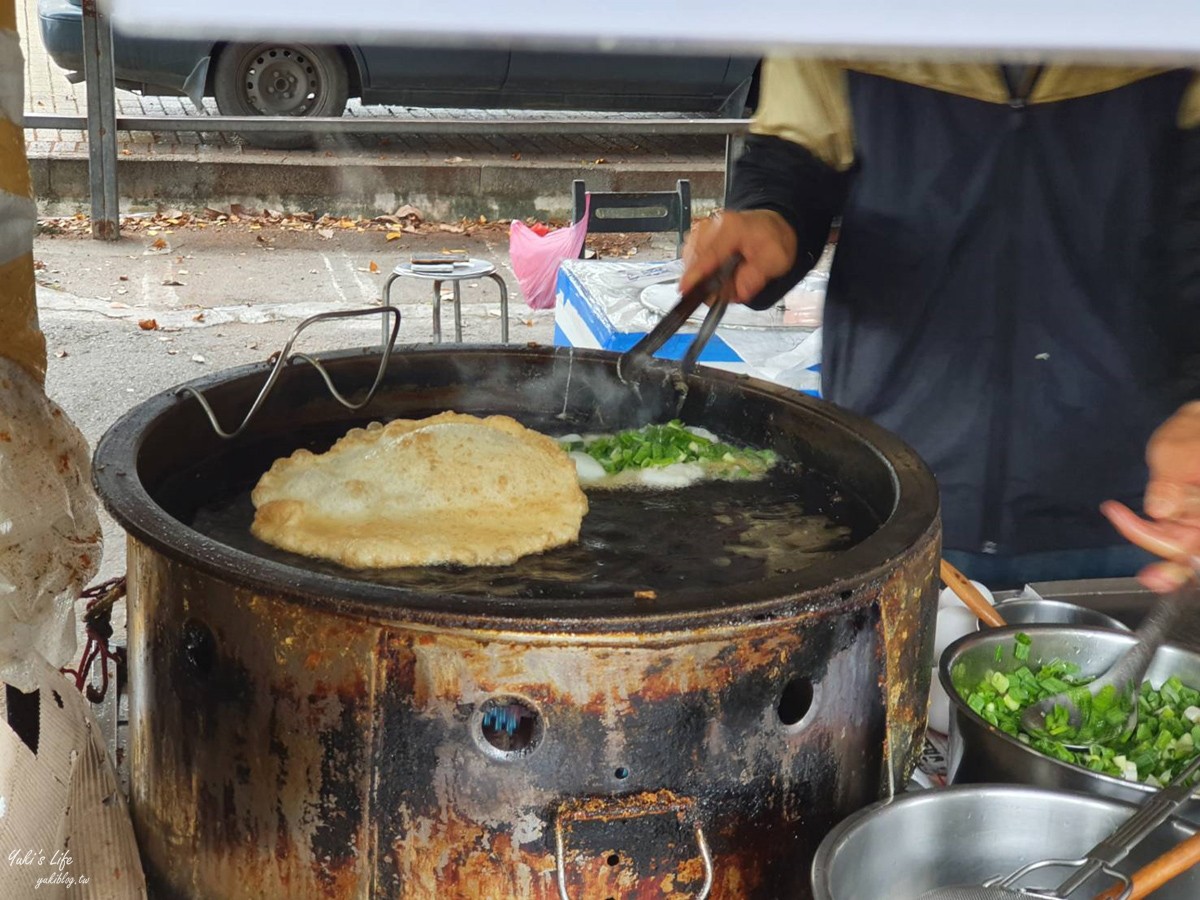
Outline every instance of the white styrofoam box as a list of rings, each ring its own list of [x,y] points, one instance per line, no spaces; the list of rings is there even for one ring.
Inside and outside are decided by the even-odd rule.
[[[662,262],[637,262],[602,260],[568,260],[561,265],[556,288],[555,345],[622,351],[628,350],[654,326],[669,303],[683,265],[677,260]],[[764,378],[816,396],[819,390],[820,330],[783,325],[783,308],[761,312],[733,306],[699,357],[700,364]],[[681,359],[692,341],[699,319],[669,339],[657,355],[665,359]]]

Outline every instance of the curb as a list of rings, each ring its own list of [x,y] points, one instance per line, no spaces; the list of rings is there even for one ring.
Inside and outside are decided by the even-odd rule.
[[[694,211],[703,214],[719,205],[724,191],[724,161],[719,156],[621,162],[599,165],[559,159],[490,159],[438,162],[410,159],[371,159],[288,154],[259,160],[216,158],[214,153],[193,153],[119,158],[116,175],[123,212],[164,205],[185,206],[221,205],[235,202],[289,212],[317,210],[337,215],[368,216],[390,213],[407,202],[430,218],[449,221],[465,217],[566,219],[571,213],[571,181],[583,178],[591,189],[606,191],[656,191],[673,189],[676,178],[690,179]],[[85,154],[30,154],[29,161],[34,191],[45,214],[61,214],[87,207],[89,200],[88,162]]]

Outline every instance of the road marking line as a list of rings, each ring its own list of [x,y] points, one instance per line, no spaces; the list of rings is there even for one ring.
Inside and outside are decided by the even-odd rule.
[[[343,290],[339,282],[329,257],[325,254],[321,254],[325,267],[329,274],[334,289],[337,294],[344,304],[350,305],[350,301]]]

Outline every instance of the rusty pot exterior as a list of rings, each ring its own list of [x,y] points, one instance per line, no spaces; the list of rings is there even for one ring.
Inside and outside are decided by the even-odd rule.
[[[770,620],[648,636],[432,630],[324,613],[218,581],[131,540],[130,610],[132,806],[146,866],[163,896],[206,898],[559,898],[556,830],[569,898],[694,898],[705,880],[696,827],[711,848],[714,898],[807,897],[809,860],[832,825],[879,796],[887,777],[886,747],[897,779],[910,772],[923,725],[932,587],[939,537],[933,529],[891,573],[852,587],[838,607],[816,611],[785,605]],[[522,697],[539,713],[544,730],[533,753],[506,760],[480,742],[478,709],[490,697]],[[780,705],[788,687],[812,693],[811,707],[792,725],[781,722]]]
[[[929,684],[940,532],[935,491],[927,472],[863,426],[895,466],[896,509],[877,535],[803,577],[812,579],[792,594],[724,603],[722,596],[641,615],[531,615],[528,610],[413,598],[408,607],[376,601],[369,591],[321,595],[325,581],[269,573],[177,527],[141,493],[161,454],[145,452],[142,437],[119,434],[97,451],[98,482],[111,508],[129,531],[129,607],[131,806],[149,879],[164,898],[526,898],[530,900],[636,898],[809,898],[809,867],[818,844],[835,823],[905,782],[917,758]],[[514,708],[524,716],[510,746],[489,716]],[[165,399],[138,424],[152,440]],[[715,390],[740,391],[749,380],[717,378]],[[183,442],[200,444],[202,431],[183,430]]]

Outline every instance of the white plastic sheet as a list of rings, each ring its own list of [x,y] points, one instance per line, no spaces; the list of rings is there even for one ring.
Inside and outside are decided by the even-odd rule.
[[[5,358],[0,358],[0,680],[24,691],[33,690],[31,667],[43,659],[56,667],[66,664],[76,649],[74,599],[99,568],[101,537],[95,497],[91,487],[89,449],[77,428],[25,370]]]

